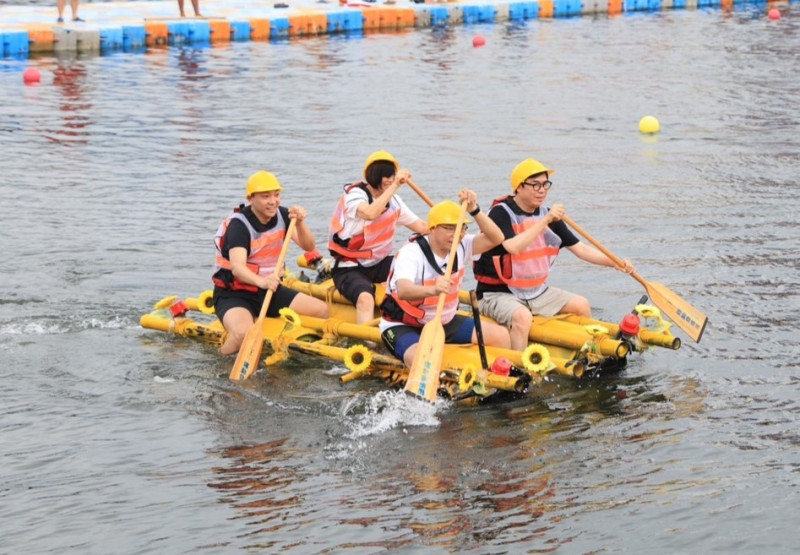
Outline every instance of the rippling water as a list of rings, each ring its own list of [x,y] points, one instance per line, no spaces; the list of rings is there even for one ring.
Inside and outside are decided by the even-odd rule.
[[[548,21],[272,43],[254,43],[85,58],[32,60],[44,73],[40,87],[23,87],[20,73],[29,62],[0,60],[0,204],[4,223],[0,331],[2,443],[0,486],[3,551],[104,553],[255,552],[660,552],[793,552],[800,489],[798,331],[799,152],[798,18],[787,9],[781,22],[767,22],[761,7],[728,13],[712,10]],[[164,295],[196,295],[209,286],[212,233],[242,194],[245,177],[261,167],[276,172],[286,187],[284,202],[308,207],[319,241],[341,185],[357,177],[366,154],[381,147],[394,153],[432,197],[452,196],[462,185],[476,189],[484,205],[507,187],[507,174],[520,159],[532,155],[556,168],[550,202],[564,202],[571,216],[616,253],[633,259],[644,278],[664,283],[710,316],[702,343],[644,353],[617,376],[582,382],[550,380],[530,400],[490,407],[440,406],[426,414],[409,409],[404,398],[367,381],[339,388],[337,365],[301,355],[237,386],[226,379],[231,363],[207,346],[138,328],[138,318]],[[638,300],[642,288],[626,275],[589,267],[564,254],[553,280],[590,297],[597,316],[617,321]],[[650,139],[637,134],[637,121],[646,113],[659,117],[663,131]],[[472,49],[472,34],[485,34],[487,47]],[[406,192],[408,203],[424,214],[423,203]]]

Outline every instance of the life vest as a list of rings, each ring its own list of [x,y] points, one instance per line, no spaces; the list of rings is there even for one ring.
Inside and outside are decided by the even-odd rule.
[[[386,320],[403,323],[415,327],[421,327],[432,320],[435,316],[439,295],[435,295],[424,299],[409,301],[399,299],[396,290],[390,288],[393,272],[392,268],[387,283],[387,291],[386,296],[381,306],[381,314]],[[463,264],[458,264],[466,255],[462,242],[458,248],[451,275],[455,280],[452,289],[447,293],[442,315],[442,322],[446,324],[452,319],[456,312],[459,300],[459,289],[464,276]],[[431,286],[435,285],[437,277],[445,273],[436,261],[428,241],[424,236],[416,235],[409,240],[419,247],[425,257],[425,262],[423,268],[423,286]]]
[[[259,288],[254,285],[242,282],[233,275],[231,261],[222,254],[227,230],[231,222],[235,219],[244,223],[250,234],[250,246],[247,261],[247,267],[255,273],[261,276],[268,276],[275,272],[277,261],[287,232],[288,209],[279,207],[276,225],[265,232],[257,232],[248,219],[242,212],[243,205],[233,211],[219,226],[214,239],[216,249],[215,270],[212,280],[214,284],[223,289],[253,292],[258,292]]]
[[[379,217],[371,221],[365,221],[364,227],[361,233],[343,240],[338,234],[343,230],[345,225],[346,195],[353,189],[357,187],[363,189],[367,195],[369,204],[373,199],[365,182],[358,182],[345,187],[344,192],[337,205],[329,225],[329,236],[328,247],[332,256],[338,261],[382,260],[392,252],[397,220],[400,216],[399,206],[390,200],[386,208]]]
[[[547,226],[524,251],[518,254],[510,254],[500,245],[501,253],[493,255],[485,253],[474,266],[474,273],[477,281],[489,285],[505,285],[514,295],[524,299],[534,298],[544,292],[551,268],[555,261],[562,243],[561,238]],[[509,203],[511,196],[494,200],[492,207],[499,206],[509,214],[515,236],[521,234],[546,216],[549,209],[543,206],[539,208],[538,214],[534,216],[528,214],[515,212]]]

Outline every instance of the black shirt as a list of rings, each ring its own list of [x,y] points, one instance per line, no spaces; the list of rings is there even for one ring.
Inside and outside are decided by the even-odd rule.
[[[492,258],[496,256],[503,256],[509,254],[502,243],[483,254],[474,265],[475,273],[493,276],[496,275]],[[503,233],[504,241],[516,236],[509,213],[501,206],[495,204],[489,212],[489,217],[496,223]],[[580,241],[572,232],[564,222],[560,220],[549,224],[549,228],[562,240],[560,248],[573,246]],[[496,285],[483,283],[479,281],[476,290],[480,299],[485,292],[510,292],[507,286],[503,284]],[[540,212],[539,208],[531,212],[525,212],[512,198],[507,201],[508,206],[516,214],[528,216],[539,216]]]

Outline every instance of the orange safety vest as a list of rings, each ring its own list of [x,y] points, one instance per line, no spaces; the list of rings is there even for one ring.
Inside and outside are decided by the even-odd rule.
[[[390,201],[379,217],[371,221],[366,221],[362,233],[349,238],[342,238],[338,235],[344,228],[345,222],[346,196],[354,187],[360,187],[366,192],[369,202],[372,203],[372,196],[363,181],[346,186],[344,195],[340,198],[330,222],[328,247],[332,255],[337,261],[382,260],[392,252],[396,225],[401,213],[398,206]]]
[[[387,283],[387,293],[384,301],[381,306],[382,317],[390,321],[398,322],[417,327],[421,327],[434,318],[439,298],[439,294],[419,300],[409,301],[399,299],[396,290],[391,287],[391,283],[394,267],[392,267]],[[459,300],[459,291],[464,275],[464,269],[463,264],[466,253],[462,242],[457,250],[457,256],[453,266],[452,277],[456,278],[451,290],[447,293],[442,315],[443,324],[449,323],[457,311]],[[420,248],[425,256],[422,286],[429,286],[435,285],[437,277],[445,273],[435,262],[431,248],[426,238],[422,236],[414,236],[410,240]]]
[[[232,268],[230,260],[222,255],[225,237],[228,227],[233,219],[239,220],[246,225],[251,238],[247,264],[248,269],[261,276],[267,276],[274,273],[278,259],[287,231],[286,216],[280,208],[277,224],[270,230],[263,232],[257,232],[241,211],[241,207],[234,210],[219,226],[214,239],[216,249],[215,268],[213,280],[216,285],[224,289],[258,292],[259,288],[254,285],[242,282],[232,275]],[[231,272],[230,281],[220,278],[220,270],[227,270]]]
[[[562,241],[558,235],[546,227],[524,251],[518,254],[508,253],[490,256],[491,264],[475,264],[474,271],[476,281],[490,285],[504,285],[516,296],[523,299],[532,299],[544,292],[551,268],[559,252]],[[543,206],[539,208],[539,215],[516,214],[506,201],[512,197],[505,197],[494,201],[493,206],[500,206],[509,214],[514,236],[521,234],[547,215],[549,209]]]

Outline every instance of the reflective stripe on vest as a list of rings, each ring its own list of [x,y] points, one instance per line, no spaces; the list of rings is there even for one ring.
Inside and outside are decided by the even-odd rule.
[[[332,255],[340,259],[359,260],[381,260],[391,254],[397,222],[400,216],[400,210],[395,208],[390,200],[386,208],[379,217],[371,221],[365,221],[364,227],[361,233],[346,240],[347,247],[338,242],[338,234],[344,229],[346,204],[345,203],[346,196],[354,187],[359,187],[365,190],[370,201],[372,197],[366,189],[366,184],[360,182],[346,187],[344,193],[338,203],[330,222],[328,247]]]
[[[391,296],[394,300],[412,320],[417,322],[418,326],[423,326],[434,318],[439,297],[436,295],[419,300],[409,301],[399,299],[396,290],[387,288],[387,296]],[[450,290],[446,295],[442,316],[443,325],[449,323],[457,311],[459,300],[459,291],[464,275],[464,263],[465,251],[462,242],[457,250],[458,271],[454,271],[451,275],[455,280]],[[423,269],[423,280],[421,286],[434,286],[438,277],[443,273],[441,269],[433,267],[425,257]],[[387,282],[391,288],[393,269]],[[405,318],[404,323],[412,324]],[[415,245],[422,250],[416,242]]]
[[[278,220],[274,228],[264,232],[259,233],[255,229],[241,212],[235,211],[220,224],[214,239],[216,249],[215,274],[221,269],[233,271],[230,260],[222,255],[223,242],[230,222],[234,219],[241,221],[247,228],[251,238],[249,252],[247,260],[247,267],[255,273],[261,276],[267,276],[273,274],[276,268],[277,260],[286,234],[287,226],[279,209],[278,214]],[[259,291],[256,286],[241,282],[234,276],[230,288],[234,290]]]
[[[544,292],[551,268],[559,252],[561,241],[560,237],[547,226],[522,253],[497,255],[491,257],[495,275],[476,275],[476,280],[489,284],[505,284],[514,295],[524,299],[534,298]],[[535,216],[523,214],[516,214],[506,202],[498,203],[509,215],[515,236],[522,233],[544,218],[549,210],[544,207],[539,207],[539,214]]]

